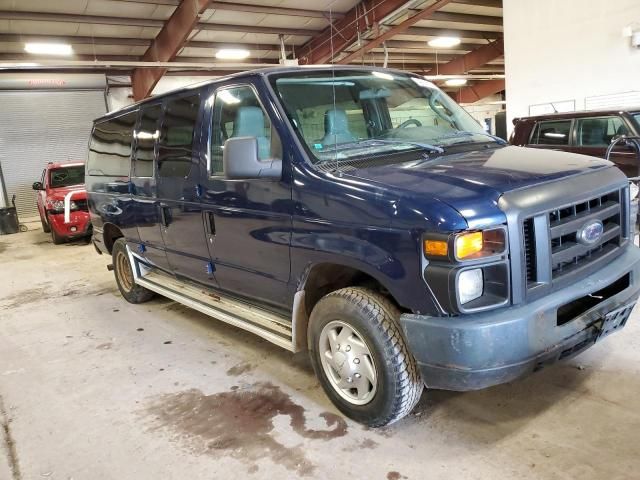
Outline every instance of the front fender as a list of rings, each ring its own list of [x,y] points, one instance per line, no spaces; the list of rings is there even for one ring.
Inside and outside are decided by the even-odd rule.
[[[369,227],[306,219],[295,219],[291,239],[291,254],[292,278],[296,285],[303,284],[311,266],[323,263],[341,265],[363,272],[377,281],[388,290],[399,305],[414,312],[431,312],[434,316],[439,313],[434,300],[422,277],[421,268],[420,233],[381,227]]]

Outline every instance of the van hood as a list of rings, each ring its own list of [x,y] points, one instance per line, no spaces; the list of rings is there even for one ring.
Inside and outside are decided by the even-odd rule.
[[[459,212],[465,219],[469,228],[478,228],[488,224],[495,224],[497,216],[503,216],[497,205],[498,197],[507,192],[612,167],[614,163],[592,157],[557,151],[507,146],[446,155],[440,157],[372,167],[357,168],[348,174],[377,184],[386,190],[392,190],[401,204],[405,203],[405,208],[414,208],[420,205],[406,206],[426,198],[436,199],[449,205]]]

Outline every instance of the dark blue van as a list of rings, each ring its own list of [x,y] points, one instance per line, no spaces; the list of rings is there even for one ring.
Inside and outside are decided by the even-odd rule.
[[[513,147],[484,133],[480,126],[444,93],[422,77],[393,70],[350,67],[274,68],[234,75],[147,99],[94,121],[86,176],[96,249],[112,256],[116,281],[124,299],[136,304],[159,294],[251,332],[293,352],[309,350],[314,369],[328,396],[345,415],[370,426],[386,425],[411,412],[424,387],[464,391],[483,388],[511,380],[578,353],[624,326],[639,295],[640,252],[633,244],[628,180],[611,162],[574,154]]]

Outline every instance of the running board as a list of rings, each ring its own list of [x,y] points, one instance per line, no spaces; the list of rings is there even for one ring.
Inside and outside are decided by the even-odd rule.
[[[292,340],[292,333],[291,320],[234,299],[222,296],[210,290],[177,279],[147,265],[127,247],[134,274],[135,283],[159,294],[224,322],[255,334],[275,344],[292,352],[296,350]]]

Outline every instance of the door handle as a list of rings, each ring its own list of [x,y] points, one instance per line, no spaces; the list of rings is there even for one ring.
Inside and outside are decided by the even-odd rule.
[[[202,212],[204,213],[204,217],[205,229],[206,229],[209,236],[212,237],[216,235],[216,231],[215,218],[214,212],[208,211],[206,212]],[[211,237],[210,240],[212,240]]]
[[[162,226],[167,227],[168,227],[171,219],[171,208],[167,205],[161,204],[160,207],[160,212],[161,222]]]

